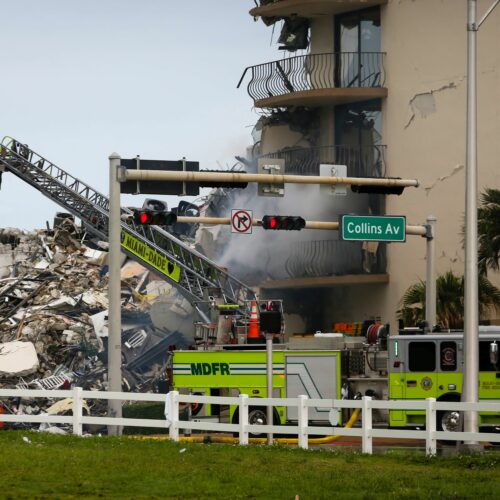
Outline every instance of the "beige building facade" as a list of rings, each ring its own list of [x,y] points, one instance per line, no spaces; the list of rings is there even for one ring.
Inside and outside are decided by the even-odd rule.
[[[319,164],[346,164],[348,176],[386,176],[420,180],[420,188],[406,188],[401,196],[349,193],[344,197],[330,197],[322,220],[336,220],[341,213],[405,215],[409,224],[424,224],[429,215],[438,218],[435,245],[436,270],[439,275],[450,270],[459,275],[464,273],[463,227],[465,203],[467,0],[282,0],[262,2],[249,13],[278,30],[283,26],[280,36],[281,48],[275,61],[247,68],[245,84],[256,108],[263,110],[266,116],[258,121],[259,139],[253,149],[254,156],[284,157],[288,173],[318,174]],[[425,280],[426,260],[426,240],[418,236],[408,236],[405,243],[348,246],[334,234],[307,237],[330,241],[320,259],[338,261],[341,267],[308,269],[307,261],[315,261],[315,252],[301,252],[302,265],[289,265],[286,278],[261,282],[262,294],[274,295],[285,293],[293,310],[305,292],[321,305],[314,321],[303,324],[291,317],[292,330],[316,329],[329,330],[334,323],[378,318],[396,328],[396,313],[405,290],[419,280]],[[486,187],[500,188],[500,8],[496,8],[478,32],[478,172],[480,193]],[[491,5],[491,0],[478,0],[478,17]],[[356,254],[360,257],[355,265],[344,256]],[[490,279],[498,284],[498,277],[490,275]]]

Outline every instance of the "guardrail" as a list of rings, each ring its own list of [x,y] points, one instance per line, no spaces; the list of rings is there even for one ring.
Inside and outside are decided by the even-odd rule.
[[[301,91],[341,88],[366,88],[383,87],[385,80],[385,74],[383,64],[385,53],[375,52],[336,52],[330,53],[310,54],[283,59],[248,67],[244,71],[237,86],[239,88],[246,74],[250,69],[251,77],[246,90],[254,101]]]
[[[266,434],[297,435],[297,446],[307,449],[309,445],[308,439],[312,436],[334,436],[361,437],[362,453],[373,454],[373,438],[388,438],[425,440],[426,455],[436,454],[438,440],[445,441],[475,441],[500,443],[500,433],[445,432],[436,430],[437,411],[471,411],[500,413],[500,401],[472,403],[454,402],[439,402],[432,398],[424,400],[374,400],[368,396],[358,400],[311,399],[303,395],[293,398],[251,398],[244,394],[234,397],[223,397],[180,394],[176,391],[172,391],[166,395],[162,394],[85,391],[77,387],[71,390],[57,390],[53,391],[37,390],[0,389],[0,398],[12,397],[47,398],[71,398],[73,402],[73,416],[47,415],[16,415],[0,414],[0,422],[71,424],[75,435],[83,435],[83,424],[89,424],[159,428],[168,428],[170,440],[177,441],[181,440],[180,429],[232,433],[239,435],[235,440],[244,446],[250,442],[249,433]],[[134,401],[165,402],[166,420],[83,416],[83,401],[90,399]],[[201,419],[188,421],[180,420],[179,407],[180,403],[195,403],[223,405],[237,405],[239,409],[239,422],[234,424],[205,421]],[[373,428],[372,411],[379,410],[424,410],[426,421],[425,430],[393,429]],[[353,428],[326,426],[310,426],[308,417],[309,409],[313,407],[340,409],[361,409],[361,427]],[[250,425],[248,420],[249,406],[271,406],[298,407],[298,425]]]
[[[278,151],[272,152],[257,156],[257,158],[279,158],[285,160],[285,169],[287,174],[300,175],[320,175],[320,164],[329,164],[346,165],[350,177],[384,177],[386,174],[385,153],[388,146],[376,144],[367,146],[355,145],[341,145],[284,148]]]

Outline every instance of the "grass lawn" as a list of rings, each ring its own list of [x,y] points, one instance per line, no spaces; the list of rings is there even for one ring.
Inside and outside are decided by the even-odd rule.
[[[0,435],[1,465],[0,474],[1,498],[161,498],[245,498],[292,499],[345,498],[478,498],[487,499],[500,498],[500,453],[449,458],[427,458],[419,452],[408,454],[394,452],[386,455],[366,456],[354,452],[325,450],[302,450],[294,448],[257,446],[179,444],[166,441],[137,440],[126,437],[100,437],[82,438],[17,431],[2,431]]]

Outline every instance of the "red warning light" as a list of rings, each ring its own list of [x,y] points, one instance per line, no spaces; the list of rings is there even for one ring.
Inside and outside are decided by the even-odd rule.
[[[272,230],[300,230],[304,228],[306,224],[304,219],[302,217],[294,216],[286,216],[264,215],[261,222],[263,229]]]
[[[148,212],[141,212],[140,215],[139,220],[141,224],[146,224],[150,222],[151,216]]]

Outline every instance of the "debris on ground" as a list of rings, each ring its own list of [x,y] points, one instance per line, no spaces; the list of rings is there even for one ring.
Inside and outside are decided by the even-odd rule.
[[[69,218],[65,218],[52,230],[37,230],[28,232],[9,228],[0,230],[0,388],[41,389],[68,389],[76,385],[86,390],[107,390],[107,320],[108,308],[107,243],[88,239],[88,235]],[[136,262],[127,260],[123,254],[122,271],[122,354],[123,391],[151,392],[165,389],[165,367],[169,350],[173,345],[180,347],[187,345],[194,334],[194,328],[191,307],[176,290]],[[44,413],[54,404],[54,400],[24,400],[3,402],[6,412],[35,414]],[[106,414],[107,401],[96,399],[91,410],[93,415]],[[165,313],[172,321],[164,321]]]

